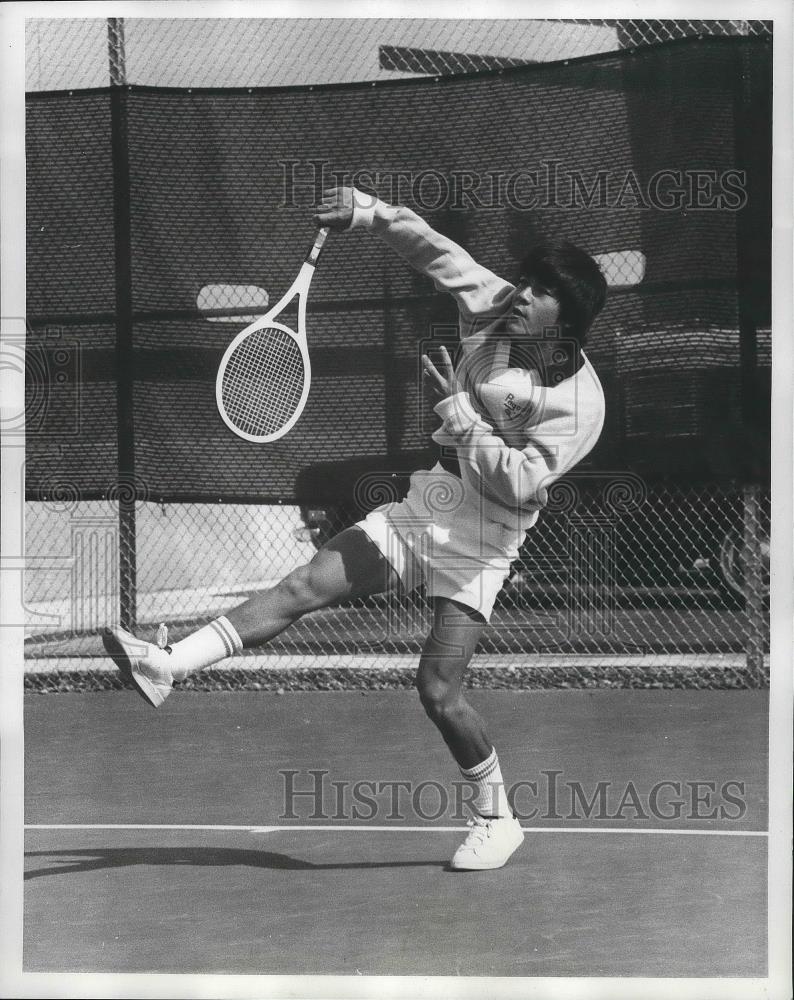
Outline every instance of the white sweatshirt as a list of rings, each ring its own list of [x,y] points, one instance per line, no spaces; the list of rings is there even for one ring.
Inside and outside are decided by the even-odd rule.
[[[464,249],[437,232],[410,209],[389,205],[357,191],[352,227],[365,228],[380,237],[418,271],[431,277],[437,289],[451,292],[458,305],[462,351],[455,373],[462,390],[440,401],[434,408],[444,423],[432,436],[439,445],[455,447],[465,488],[479,493],[483,516],[510,528],[531,528],[547,501],[548,486],[578,463],[595,446],[603,426],[605,409],[602,387],[591,364],[582,353],[583,364],[575,374],[552,387],[542,386],[537,372],[508,368],[511,340],[500,332],[500,320],[509,309],[514,286],[474,261]]]

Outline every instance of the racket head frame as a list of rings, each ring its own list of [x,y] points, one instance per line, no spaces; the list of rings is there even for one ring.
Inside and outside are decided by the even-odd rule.
[[[295,424],[300,417],[307,402],[311,381],[310,361],[305,336],[300,337],[291,328],[269,319],[270,313],[251,324],[239,333],[228,346],[221,360],[216,379],[216,405],[223,421],[235,435],[252,443],[268,443],[276,441],[287,433]],[[230,360],[238,345],[250,335],[261,329],[277,329],[293,338],[299,347],[304,367],[304,374],[302,391],[294,411],[285,424],[272,433],[263,435],[251,434],[238,427],[227,414],[223,400],[223,382],[226,369]]]

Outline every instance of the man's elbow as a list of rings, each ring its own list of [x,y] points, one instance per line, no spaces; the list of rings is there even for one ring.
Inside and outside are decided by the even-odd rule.
[[[535,486],[526,482],[518,482],[515,476],[507,476],[500,483],[492,482],[492,489],[505,505],[515,509],[520,509],[535,505],[537,501],[537,490]]]
[[[547,498],[547,489],[551,477],[547,469],[541,473],[529,463],[525,463],[518,471],[518,475],[512,477],[513,491],[512,501],[519,508],[546,506]]]
[[[523,509],[532,508],[539,508],[545,506],[546,500],[545,492],[538,488],[534,489],[521,491],[515,496],[515,505],[519,508]]]

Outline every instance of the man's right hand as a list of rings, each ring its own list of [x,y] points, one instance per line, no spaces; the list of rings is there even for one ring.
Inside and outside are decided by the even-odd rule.
[[[354,207],[357,198],[366,199],[368,204],[372,200],[371,196],[363,194],[352,187],[336,187],[323,190],[321,203],[315,209],[314,222],[320,227],[327,227],[335,231],[341,231],[349,228],[353,220]]]

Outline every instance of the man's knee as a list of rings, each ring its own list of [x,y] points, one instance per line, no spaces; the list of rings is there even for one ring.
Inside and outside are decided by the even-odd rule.
[[[463,700],[459,685],[445,680],[430,672],[419,669],[416,680],[416,685],[421,703],[429,718],[437,723],[441,723],[457,714],[461,709]]]
[[[336,596],[328,586],[328,582],[321,570],[315,563],[309,563],[294,570],[283,579],[279,586],[289,606],[301,612],[319,609],[333,602]]]

